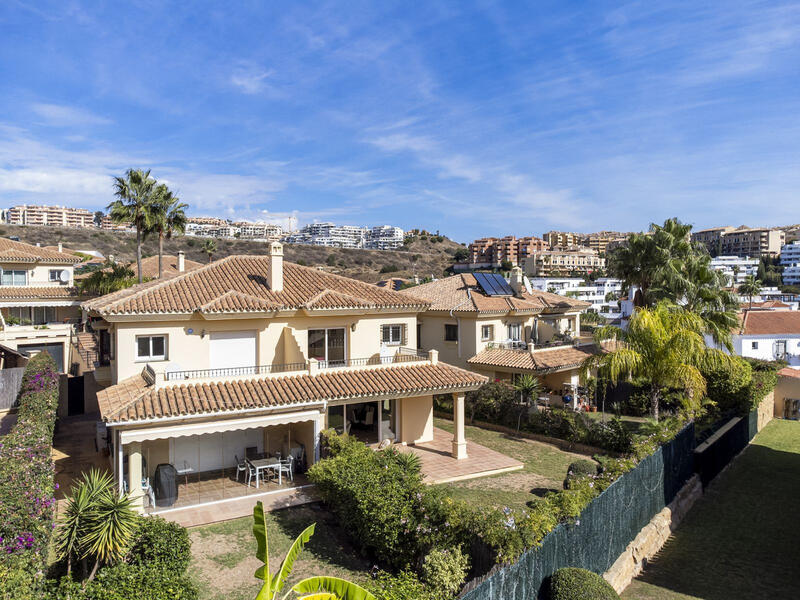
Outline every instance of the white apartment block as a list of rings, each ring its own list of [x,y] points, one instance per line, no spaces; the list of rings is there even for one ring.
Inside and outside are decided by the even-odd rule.
[[[588,302],[592,305],[588,310],[602,315],[607,318],[612,318],[619,316],[620,310],[619,298],[622,293],[622,280],[610,278],[599,278],[594,282],[588,282],[581,278],[557,278],[535,277],[529,279],[532,289],[549,292],[571,297],[581,301]],[[612,293],[615,299],[606,300],[607,295]]]
[[[796,241],[795,242],[783,245],[781,249],[780,258],[780,263],[786,266],[800,264],[800,242]]]
[[[251,222],[243,221],[233,223],[234,227],[238,228],[239,237],[243,239],[250,239],[264,241],[277,241],[283,236],[283,229],[278,225],[260,222]]]
[[[29,225],[75,227],[94,227],[94,213],[85,209],[60,206],[17,205],[6,211],[6,222],[13,225]]]
[[[759,259],[746,257],[742,258],[738,256],[717,256],[711,260],[711,267],[716,270],[724,273],[728,279],[730,285],[738,285],[744,282],[745,278],[748,276],[756,277],[759,263]]]
[[[367,235],[365,247],[367,248],[381,250],[395,250],[403,245],[404,239],[404,230],[394,226],[384,225],[382,226],[372,227]]]

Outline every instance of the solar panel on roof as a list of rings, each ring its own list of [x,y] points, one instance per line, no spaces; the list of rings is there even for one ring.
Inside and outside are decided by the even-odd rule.
[[[493,273],[485,273],[479,272],[474,274],[476,280],[485,293],[490,296],[510,296],[514,294],[513,290],[503,277],[499,274]]]

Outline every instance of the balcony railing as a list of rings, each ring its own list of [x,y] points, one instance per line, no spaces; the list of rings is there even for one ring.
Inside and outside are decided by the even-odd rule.
[[[296,362],[290,363],[251,366],[208,369],[178,370],[164,372],[164,381],[171,382],[199,379],[220,379],[225,378],[267,375],[285,373],[313,372],[311,363],[314,362],[317,370],[328,370],[340,368],[387,365],[427,361],[429,357],[428,353],[419,350],[407,348],[398,348],[396,353],[386,356],[374,356],[363,358],[353,358],[341,360]],[[146,368],[152,371],[152,367],[148,364]],[[157,381],[157,376],[154,371],[153,377]]]

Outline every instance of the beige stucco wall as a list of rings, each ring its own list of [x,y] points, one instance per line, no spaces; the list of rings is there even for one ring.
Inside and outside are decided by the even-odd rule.
[[[784,401],[786,398],[795,399],[800,399],[800,378],[779,376],[777,385],[774,391],[774,417],[783,418],[784,414]]]
[[[169,448],[169,439],[161,439],[142,442],[142,455],[147,463],[147,477],[153,478],[156,467],[160,464],[170,463]]]
[[[412,398],[405,398],[400,401],[400,441],[407,443],[421,443],[433,440],[433,400],[431,395]]]
[[[52,285],[74,285],[74,267],[71,265],[43,265],[37,264],[32,266],[30,263],[1,263],[0,268],[7,270],[23,270],[27,271],[27,285],[38,287]],[[61,271],[66,270],[70,275],[68,284],[64,284],[54,283],[49,280],[49,272],[51,269]]]
[[[257,364],[262,365],[304,362],[307,358],[308,329],[341,327],[345,329],[346,349],[348,358],[366,358],[379,355],[381,344],[380,325],[399,324],[406,326],[406,347],[416,347],[416,314],[410,314],[361,316],[357,315],[280,318],[206,320],[198,317],[185,321],[115,322],[115,359],[113,363],[114,383],[141,372],[146,362],[163,369],[169,366],[182,369],[210,369],[210,333],[228,331],[257,331]],[[167,358],[163,361],[136,360],[136,337],[143,335],[167,335]]]

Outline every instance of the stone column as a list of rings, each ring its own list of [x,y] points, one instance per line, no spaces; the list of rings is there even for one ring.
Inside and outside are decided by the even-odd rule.
[[[458,460],[467,458],[467,451],[465,435],[465,395],[462,393],[453,394],[454,428],[454,435],[452,445],[452,456]]]
[[[131,442],[128,446],[128,485],[129,495],[133,502],[133,508],[142,514],[144,511],[144,504],[143,491],[141,486],[142,476],[142,457],[141,442]]]

